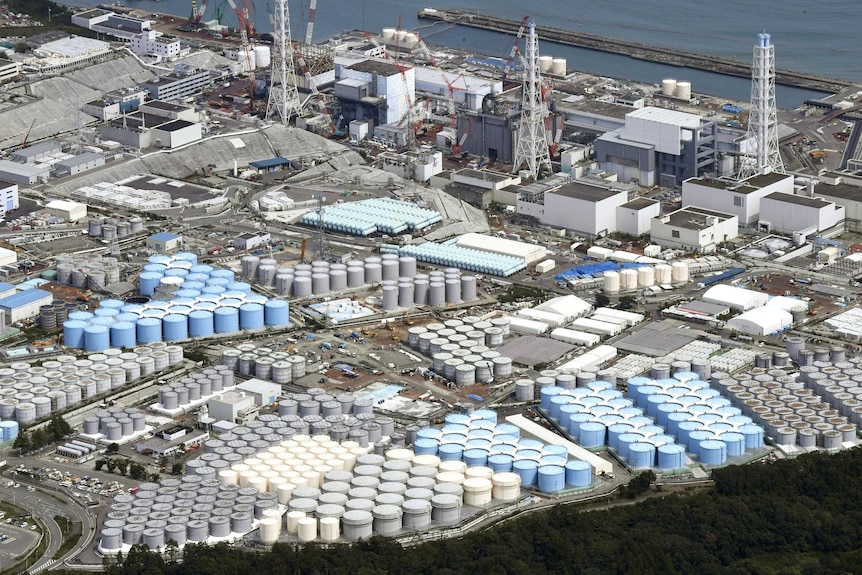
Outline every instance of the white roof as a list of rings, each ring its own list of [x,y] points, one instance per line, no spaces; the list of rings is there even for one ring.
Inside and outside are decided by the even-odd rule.
[[[697,115],[668,109],[653,107],[645,107],[626,114],[626,117],[637,118],[682,127],[695,128],[700,127],[701,117]]]
[[[483,234],[473,233],[468,233],[461,236],[456,242],[459,247],[474,249],[487,252],[516,257],[524,259],[526,263],[531,263],[545,257],[548,251],[543,247],[536,245]]]
[[[518,310],[517,315],[526,319],[538,321],[553,327],[558,327],[568,323],[566,316],[557,313],[529,308]]]
[[[719,284],[710,288],[703,294],[702,299],[709,303],[719,304],[743,311],[746,311],[766,304],[768,299],[768,295],[764,293],[723,284]]]
[[[792,317],[789,312],[779,308],[763,306],[753,309],[731,319],[726,323],[730,327],[754,335],[768,335],[779,332],[792,326]]]
[[[546,311],[556,313],[567,317],[570,321],[587,313],[592,309],[591,305],[582,299],[574,295],[566,295],[554,298],[543,303],[535,307],[534,310]]]
[[[546,333],[550,327],[546,324],[538,321],[526,319],[515,316],[509,316],[510,323],[509,326],[511,331],[516,333],[537,334]]]
[[[770,298],[766,304],[767,307],[775,307],[790,312],[796,310],[803,311],[807,310],[808,306],[807,302],[796,298],[781,296],[775,296]]]
[[[415,66],[416,74],[416,81],[436,84],[442,87],[448,95],[448,88],[446,81],[452,84],[455,91],[480,93],[487,90],[496,83],[494,80],[462,74],[449,72],[444,72],[440,70],[424,66]]]
[[[46,204],[46,208],[56,209],[60,210],[71,211],[82,208],[86,208],[86,205],[81,203],[63,200],[54,200]]]

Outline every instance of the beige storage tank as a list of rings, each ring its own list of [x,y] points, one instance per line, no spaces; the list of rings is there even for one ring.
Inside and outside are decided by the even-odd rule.
[[[674,97],[676,93],[677,83],[676,79],[670,78],[666,78],[662,80],[661,89],[662,95],[670,97]]]
[[[670,284],[672,280],[672,269],[670,265],[664,264],[657,264],[655,267],[655,282],[660,285]]]
[[[304,517],[298,521],[297,528],[297,536],[300,542],[311,542],[317,538],[317,519],[312,517]]]
[[[261,542],[268,544],[272,544],[276,542],[280,533],[280,524],[279,520],[273,517],[266,517],[260,520],[260,529],[259,534]]]
[[[518,474],[511,472],[502,472],[494,474],[492,478],[492,495],[494,499],[502,501],[515,501],[520,495],[520,488],[521,480]]]
[[[684,100],[691,100],[691,83],[686,81],[681,81],[677,82],[675,94],[676,98]]]
[[[463,484],[464,494],[464,504],[475,507],[481,507],[491,502],[492,498],[492,481],[486,478],[472,477],[464,480]]]
[[[620,289],[625,290],[632,290],[637,288],[637,284],[638,274],[637,270],[631,269],[625,269],[620,272]]]
[[[675,262],[672,266],[672,281],[676,283],[684,283],[689,281],[689,268],[687,262]]]
[[[258,68],[264,68],[269,67],[271,62],[271,58],[270,47],[266,46],[259,45],[254,47],[255,63]]]
[[[559,76],[565,76],[566,72],[567,63],[566,59],[562,58],[554,58],[552,62],[552,74]]]
[[[541,56],[538,58],[539,68],[540,72],[546,74],[552,71],[553,60],[553,56]]]
[[[620,276],[618,272],[612,271],[605,271],[603,277],[603,291],[607,293],[615,293],[619,292],[620,288]]]
[[[655,282],[654,277],[654,269],[650,266],[643,266],[637,269],[637,281],[638,287],[649,287],[653,286]]]
[[[382,36],[385,41],[394,41],[396,33],[396,28],[383,28],[382,32]]]

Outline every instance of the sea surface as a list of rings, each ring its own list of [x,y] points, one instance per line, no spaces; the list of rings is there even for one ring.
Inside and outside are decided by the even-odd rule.
[[[385,27],[396,27],[401,16],[402,28],[419,32],[426,42],[506,58],[510,51],[514,37],[486,31],[419,20],[416,13],[424,7],[452,7],[517,20],[529,15],[536,23],[693,52],[750,61],[757,34],[764,31],[772,35],[778,67],[862,82],[862,0],[828,0],[819,4],[808,0],[725,0],[719,3],[694,0],[544,0],[535,1],[489,0],[462,2],[423,0],[318,0],[314,28],[315,42],[344,30],[357,29],[379,32]],[[749,80],[643,61],[540,41],[540,53],[567,59],[568,69],[657,84],[666,76],[691,81],[693,91],[746,101],[750,96]],[[126,6],[189,17],[191,0],[122,0]],[[293,36],[304,39],[309,0],[289,0]],[[778,85],[777,96],[779,107],[790,108],[820,93]],[[259,32],[272,30],[268,12],[274,5],[274,0],[254,0],[252,17]],[[213,19],[218,5],[223,4],[226,25],[236,25],[236,16],[224,0],[209,0],[204,19]],[[66,4],[75,5],[77,0],[64,0]],[[81,6],[92,6],[92,2],[80,2]]]

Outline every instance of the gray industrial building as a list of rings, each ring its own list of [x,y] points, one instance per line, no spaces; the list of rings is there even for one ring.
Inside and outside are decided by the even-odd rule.
[[[462,151],[469,154],[487,157],[491,163],[500,162],[507,164],[512,164],[514,157],[514,141],[517,121],[521,114],[516,110],[502,112],[506,108],[500,107],[500,112],[494,104],[494,98],[486,97],[483,103],[482,111],[463,114],[459,115],[457,121],[458,140],[467,135],[462,146]]]
[[[0,181],[22,184],[33,184],[46,182],[50,176],[50,172],[48,168],[32,164],[22,164],[17,162],[6,160],[0,160]]]
[[[138,87],[149,91],[150,97],[157,100],[169,101],[198,94],[212,83],[212,79],[209,71],[197,71],[185,65],[176,65],[173,73],[138,83]]]
[[[105,159],[104,154],[95,152],[86,152],[66,160],[60,161],[54,164],[54,175],[58,177],[73,175],[86,171],[105,164]]]
[[[707,173],[714,174],[717,168],[716,135],[716,123],[696,115],[653,107],[647,107],[627,113],[625,126],[605,134],[595,141],[596,159],[602,169],[617,174],[621,181],[638,183],[645,186],[660,185],[673,187],[680,186],[684,180]]]
[[[61,153],[62,149],[58,141],[51,140],[34,144],[25,148],[20,149],[10,153],[10,159],[15,162],[32,164],[39,160],[54,154]]]

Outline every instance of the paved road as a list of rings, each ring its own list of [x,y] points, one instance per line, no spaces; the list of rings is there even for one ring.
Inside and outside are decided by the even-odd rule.
[[[78,542],[75,547],[60,559],[71,558],[81,551],[92,541],[95,525],[88,511],[81,506],[71,502],[64,504],[41,487],[37,487],[34,492],[28,492],[25,487],[28,483],[19,482],[21,487],[0,487],[0,498],[10,502],[28,511],[45,525],[47,532],[43,535],[48,538],[48,545],[44,554],[29,567],[28,572],[33,573],[43,570],[56,562],[52,559],[63,543],[64,535],[54,517],[58,515],[69,517],[72,521],[81,523],[83,536]],[[58,495],[62,500],[65,496],[61,491]]]

